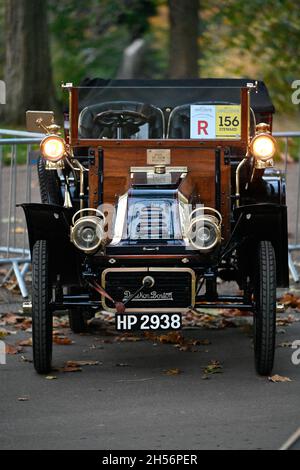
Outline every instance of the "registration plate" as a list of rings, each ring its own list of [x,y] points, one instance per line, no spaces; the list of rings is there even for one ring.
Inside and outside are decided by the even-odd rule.
[[[164,313],[158,314],[150,313],[138,314],[127,313],[123,314],[116,314],[115,319],[116,331],[144,331],[167,330],[177,330],[181,329],[182,325],[182,315],[179,313]]]

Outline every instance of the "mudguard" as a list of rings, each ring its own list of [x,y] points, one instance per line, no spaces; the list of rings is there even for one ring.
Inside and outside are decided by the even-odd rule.
[[[59,274],[63,283],[78,282],[77,269],[78,263],[80,259],[80,255],[74,246],[70,241],[70,227],[74,210],[65,208],[61,206],[44,204],[23,204],[20,206],[24,209],[27,225],[30,249],[32,254],[34,244],[39,240],[47,240],[50,252],[50,275],[54,280]]]
[[[259,203],[261,204],[246,205],[236,208],[234,212],[234,218],[236,222],[232,236],[231,243],[240,240],[245,240],[245,249],[248,253],[249,260],[252,255],[250,247],[255,245],[251,241],[255,243],[256,241],[267,240],[271,241],[275,249],[277,270],[277,287],[289,287],[288,249],[287,206],[277,204]]]

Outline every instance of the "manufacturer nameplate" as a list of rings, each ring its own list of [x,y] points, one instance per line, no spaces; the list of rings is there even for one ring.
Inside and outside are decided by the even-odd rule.
[[[165,165],[169,165],[171,162],[171,150],[169,149],[148,149],[147,152],[147,164],[150,165],[156,165],[160,164]]]

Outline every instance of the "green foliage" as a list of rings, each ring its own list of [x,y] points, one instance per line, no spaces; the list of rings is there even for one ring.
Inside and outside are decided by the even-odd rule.
[[[49,0],[50,16],[50,25],[52,33],[52,50],[54,70],[54,78],[56,84],[63,81],[72,81],[78,84],[83,78],[99,76],[106,78],[114,77],[119,68],[124,48],[135,38],[150,34],[148,18],[156,12],[156,2],[152,0],[92,0],[85,2],[74,0]]]
[[[282,113],[293,112],[296,108],[291,102],[291,82],[296,79],[300,79],[300,62],[298,58],[298,49],[300,42],[300,10],[297,0],[200,0],[200,26],[201,34],[199,40],[200,51],[199,70],[201,76],[219,76],[236,77],[247,76],[265,80],[278,111]],[[147,41],[148,49],[143,66],[143,74],[141,78],[161,78],[165,76],[168,65],[168,38],[169,26],[167,18],[167,0],[57,0],[48,0],[54,82],[56,91],[60,92],[60,83],[64,81],[80,83],[83,78],[99,76],[105,78],[113,77],[117,74],[125,47],[138,37],[142,37]],[[5,57],[4,16],[4,1],[0,2],[0,79],[2,78]],[[150,21],[156,14],[156,21]]]
[[[207,9],[212,13],[207,16],[209,23],[206,27],[202,44],[204,51],[202,62],[203,68],[207,62],[212,69],[213,67],[212,61],[217,60],[217,64],[223,71],[232,71],[232,76],[246,76],[253,70],[253,78],[259,78],[265,80],[269,87],[273,99],[279,112],[291,112],[296,110],[291,101],[291,82],[300,77],[300,64],[298,58],[298,50],[300,42],[300,11],[298,3],[293,0],[254,0],[250,2],[243,0],[214,0],[210,1],[206,0],[202,7]],[[228,61],[229,55],[233,56],[232,67]],[[221,60],[228,62],[222,67]]]

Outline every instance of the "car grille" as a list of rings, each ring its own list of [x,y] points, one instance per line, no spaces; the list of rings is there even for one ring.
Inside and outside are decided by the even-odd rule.
[[[183,269],[179,270],[147,271],[130,271],[125,269],[119,270],[109,269],[104,274],[102,284],[111,297],[116,301],[123,302],[140,287],[145,276],[149,276],[153,277],[155,284],[152,288],[146,289],[126,305],[126,308],[131,310],[148,309],[156,310],[159,309],[185,309],[192,305],[194,293],[194,276],[192,271]],[[105,299],[106,304],[109,309],[113,309],[114,305]]]
[[[143,201],[145,202],[135,204],[132,210],[132,215],[129,220],[129,238],[133,240],[137,240],[141,239],[145,240],[150,239],[174,239],[174,232],[172,214],[172,205],[166,201]]]

